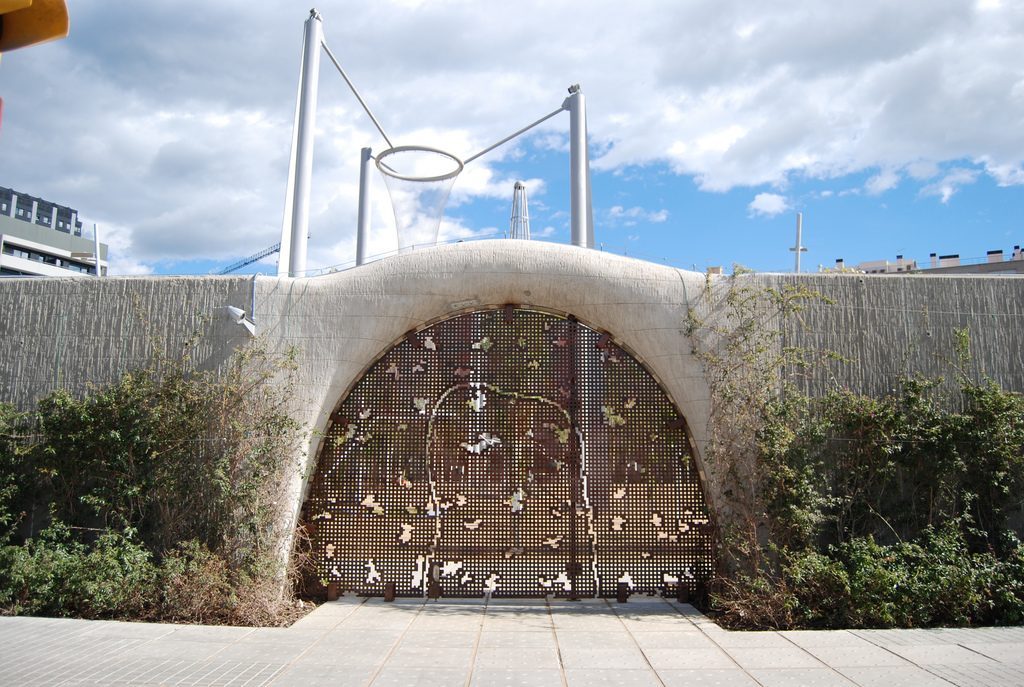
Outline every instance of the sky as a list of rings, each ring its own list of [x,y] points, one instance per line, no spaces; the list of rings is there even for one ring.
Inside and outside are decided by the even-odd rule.
[[[465,158],[561,106],[570,84],[580,83],[587,102],[595,241],[605,250],[691,269],[741,264],[759,271],[792,271],[797,211],[803,214],[803,270],[903,256],[926,264],[930,253],[957,254],[966,260],[1024,243],[1024,3],[1019,0],[905,0],[811,1],[693,0],[624,2],[385,0],[367,2],[324,0],[319,4],[325,39],[394,143],[434,146]],[[76,208],[89,228],[94,222],[111,250],[111,274],[207,274],[280,241],[306,5],[242,1],[70,0],[71,32],[67,39],[5,54],[0,65],[0,185]],[[501,236],[508,229],[514,181],[527,183],[532,234],[536,240],[569,242],[568,115],[564,113],[468,165],[455,181],[441,225],[441,241]],[[327,59],[321,62],[308,252],[310,270],[347,267],[354,261],[360,149],[388,147]],[[398,246],[388,190],[374,171],[371,255],[384,255]],[[245,271],[277,273],[273,255]]]

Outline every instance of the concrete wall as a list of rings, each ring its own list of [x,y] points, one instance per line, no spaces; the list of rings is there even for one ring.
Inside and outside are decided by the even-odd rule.
[[[707,384],[685,328],[688,307],[701,307],[706,318],[720,318],[720,296],[729,278],[717,278],[707,291],[703,275],[590,250],[542,242],[499,240],[457,244],[416,251],[336,274],[308,279],[230,277],[0,280],[0,400],[26,407],[51,390],[62,386],[80,394],[91,383],[104,384],[147,359],[154,331],[162,336],[167,351],[177,351],[198,327],[204,334],[194,355],[204,367],[215,367],[248,339],[244,330],[228,320],[222,306],[232,305],[248,311],[254,297],[257,333],[275,350],[298,349],[296,413],[312,431],[301,456],[308,475],[330,412],[378,357],[409,331],[458,312],[510,303],[571,313],[590,326],[606,331],[649,368],[687,419],[702,454],[710,408]],[[879,393],[890,389],[901,372],[939,372],[953,352],[953,328],[969,327],[978,364],[1006,387],[1024,391],[1024,279],[1001,277],[909,277],[838,275],[755,275],[739,278],[764,287],[803,283],[833,299],[835,305],[813,304],[802,316],[805,328],[791,330],[788,342],[836,350],[853,360],[837,372],[842,381],[863,392]],[[288,517],[300,506],[301,479],[295,479]]]
[[[0,278],[0,400],[26,409],[54,389],[65,388],[77,395],[85,392],[89,384],[105,384],[118,378],[123,372],[143,365],[156,345],[169,354],[179,354],[194,332],[200,334],[192,356],[202,367],[216,367],[238,346],[249,340],[245,330],[229,321],[223,306],[232,305],[248,310],[251,297],[252,279],[241,277],[109,278],[79,277],[71,278]]]

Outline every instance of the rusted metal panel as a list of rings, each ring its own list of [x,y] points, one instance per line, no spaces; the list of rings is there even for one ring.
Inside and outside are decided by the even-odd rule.
[[[677,594],[677,586],[697,590],[712,572],[712,530],[684,422],[648,371],[607,336],[570,318],[510,306],[456,316],[410,335],[378,361],[332,414],[306,510],[315,528],[315,556],[322,579],[359,594],[382,595],[392,582],[398,596],[616,596],[623,585],[632,592]]]

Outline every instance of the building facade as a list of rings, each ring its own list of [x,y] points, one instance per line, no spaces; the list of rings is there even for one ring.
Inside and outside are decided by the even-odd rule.
[[[928,265],[923,265],[912,259],[905,259],[903,255],[897,255],[895,261],[879,260],[862,262],[855,265],[847,265],[842,258],[836,260],[834,270],[855,272],[869,274],[926,274],[930,275],[959,274],[974,274],[1003,275],[1024,274],[1024,252],[1019,245],[1015,245],[1009,256],[1005,255],[1003,250],[989,250],[984,258],[975,258],[961,259],[960,254],[939,255],[931,252]]]
[[[107,274],[107,245],[99,244],[99,265],[96,259],[96,245],[94,239],[84,237],[82,223],[75,209],[0,186],[0,276],[46,276],[53,277]]]

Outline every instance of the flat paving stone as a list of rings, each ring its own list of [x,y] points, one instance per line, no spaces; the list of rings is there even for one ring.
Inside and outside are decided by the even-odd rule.
[[[612,648],[570,647],[561,646],[560,651],[562,665],[567,669],[602,669],[649,670],[649,664],[643,653],[634,646],[627,646]]]
[[[413,670],[423,668],[451,668],[464,667],[467,673],[472,660],[473,652],[472,647],[450,648],[432,648],[408,646],[402,642],[387,659],[387,664],[393,667]]]
[[[749,633],[725,631],[687,606],[655,598],[633,599],[626,605],[600,599],[581,602],[531,600],[428,602],[418,599],[395,602],[349,598],[320,607],[290,628],[232,628],[35,618],[0,618],[0,683],[36,687],[47,685],[358,685],[368,687],[395,685],[528,685],[532,687],[551,685],[850,685],[896,687],[907,685],[1024,685],[1024,628],[770,632]]]
[[[1002,687],[1008,685],[1024,685],[1024,671],[1017,667],[994,663],[983,665],[974,664],[944,665],[936,665],[928,666],[928,671],[956,685],[964,687]]]
[[[775,669],[782,668],[790,668],[794,669],[803,668],[814,669],[826,667],[822,662],[804,650],[791,645],[789,648],[727,648],[730,656],[741,667],[748,670],[767,668]]]
[[[827,646],[809,647],[805,650],[819,659],[822,663],[836,668],[843,667],[872,666],[879,667],[892,667],[906,666],[910,664],[908,660],[893,652],[880,647],[868,644],[867,646]]]
[[[474,687],[563,687],[561,669],[548,670],[524,669],[509,669],[505,670],[488,668],[476,668],[473,673],[472,679],[470,684]]]
[[[778,633],[774,632],[751,632],[720,631],[707,633],[709,637],[720,646],[728,648],[757,649],[771,649],[790,650],[795,648],[793,643]]]
[[[476,652],[475,665],[475,670],[497,669],[502,670],[527,669],[535,670],[559,670],[561,661],[558,651],[549,638],[548,645],[531,647],[479,647]]]
[[[376,676],[370,684],[374,687],[441,687],[449,685],[460,685],[466,682],[468,675],[468,670],[448,668],[412,668],[392,666],[388,666]]]
[[[860,666],[838,667],[835,669],[861,687],[949,687],[950,682],[917,666],[905,666],[880,667],[874,666]]]
[[[739,668],[734,660],[722,650],[716,647],[687,649],[663,648],[644,648],[643,652],[645,657],[654,668],[659,671],[663,669],[680,670],[721,669],[734,669]]]
[[[658,674],[667,687],[757,687],[758,683],[744,670],[735,669],[711,669],[689,670],[658,669]]]
[[[576,669],[566,668],[565,673],[567,684],[571,687],[645,687],[653,686],[658,687],[663,683],[649,670],[634,669]]]
[[[985,643],[968,641],[959,645],[962,647],[1002,663],[1014,664],[1024,666],[1024,643],[1013,642],[999,643]]]
[[[775,633],[797,645],[805,648],[826,647],[853,647],[874,646],[871,642],[849,631],[843,630],[804,630],[802,631],[787,631]]]
[[[888,647],[892,652],[917,665],[932,665],[985,664],[996,663],[993,659],[958,645],[895,645]]]
[[[708,649],[719,647],[707,635],[699,631],[664,631],[633,633],[633,637],[642,650],[666,648],[681,650],[688,650],[700,648]]]
[[[338,667],[320,664],[309,664],[304,663],[287,666],[277,677],[276,682],[282,685],[301,685],[305,687],[363,687],[376,672],[376,668],[371,666],[350,666]]]
[[[554,637],[551,630],[523,630],[519,631],[509,630],[489,630],[485,627],[480,634],[480,647],[542,647],[554,645]]]
[[[817,687],[856,687],[855,683],[834,670],[827,668],[783,668],[779,669],[762,669],[750,671],[752,676],[764,687],[806,687],[810,685]]]

